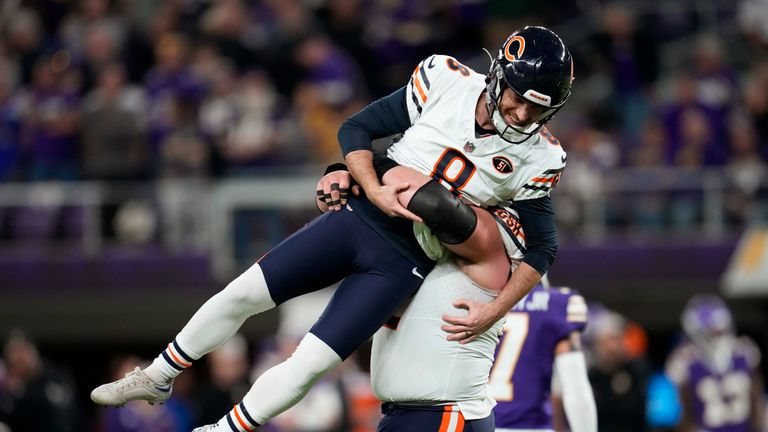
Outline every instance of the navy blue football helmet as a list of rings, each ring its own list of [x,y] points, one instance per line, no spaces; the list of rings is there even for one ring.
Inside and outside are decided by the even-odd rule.
[[[501,47],[497,56],[492,62],[487,79],[486,105],[493,124],[503,139],[513,143],[520,143],[535,135],[556,113],[564,104],[571,92],[571,84],[573,80],[573,64],[571,54],[561,39],[553,32],[547,28],[535,26],[527,26],[512,33]],[[505,88],[509,88],[526,101],[543,109],[542,114],[530,125],[523,127],[507,123],[503,116],[499,111],[499,104]]]

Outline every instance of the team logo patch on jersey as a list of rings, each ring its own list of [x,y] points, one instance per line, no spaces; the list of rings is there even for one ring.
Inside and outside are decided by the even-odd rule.
[[[464,146],[463,148],[465,152],[470,153],[475,150],[475,145],[468,141],[467,141]]]
[[[499,172],[503,174],[507,174],[512,172],[514,168],[511,162],[508,158],[501,156],[497,156],[492,159],[494,168]]]

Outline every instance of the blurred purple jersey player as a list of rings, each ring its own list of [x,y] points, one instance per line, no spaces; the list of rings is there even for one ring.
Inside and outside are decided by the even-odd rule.
[[[587,323],[587,306],[582,296],[567,288],[548,288],[538,285],[520,302],[507,315],[501,340],[496,349],[495,359],[489,380],[489,393],[498,403],[494,410],[497,431],[525,430],[530,431],[549,431],[553,430],[550,394],[553,374],[556,370],[562,390],[565,409],[572,430],[596,430],[596,412],[591,390],[586,377],[586,366],[580,348],[580,336]]]
[[[679,347],[671,354],[666,367],[667,375],[678,387],[683,408],[682,430],[692,430],[711,432],[745,432],[762,429],[762,380],[759,372],[760,352],[749,338],[736,336],[730,311],[722,300],[715,295],[701,294],[689,300],[682,315],[682,326],[689,340]]]

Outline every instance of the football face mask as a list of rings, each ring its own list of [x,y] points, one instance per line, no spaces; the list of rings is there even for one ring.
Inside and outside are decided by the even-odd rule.
[[[573,78],[573,65],[570,53],[558,36],[547,28],[530,26],[521,29],[510,35],[500,49],[498,55],[493,61],[486,79],[486,107],[492,122],[501,137],[510,143],[521,143],[537,133],[556,113],[564,104],[570,94],[571,85]],[[506,121],[500,109],[502,98],[507,87],[518,97],[543,111],[529,125],[515,125]]]

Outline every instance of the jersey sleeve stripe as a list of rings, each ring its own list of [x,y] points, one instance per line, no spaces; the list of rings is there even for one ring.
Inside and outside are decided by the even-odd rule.
[[[419,115],[422,113],[422,107],[417,96],[416,95],[413,89],[414,77],[412,76],[409,83],[411,98],[417,110]]]
[[[527,189],[535,191],[547,191],[551,189],[551,187],[547,185],[538,186],[530,185],[527,184],[522,186],[525,189]]]
[[[416,71],[414,71],[413,78],[414,85],[418,91],[419,94],[423,103],[426,103],[427,99],[427,96],[424,91],[421,85],[421,83],[417,75],[417,74],[421,69],[421,68],[417,66]]]
[[[421,77],[428,91],[430,88],[430,82],[424,70],[423,64],[422,66],[421,64],[418,68]]]
[[[531,180],[532,182],[536,182],[547,183],[555,181],[556,177],[544,178],[546,177],[536,177]]]

